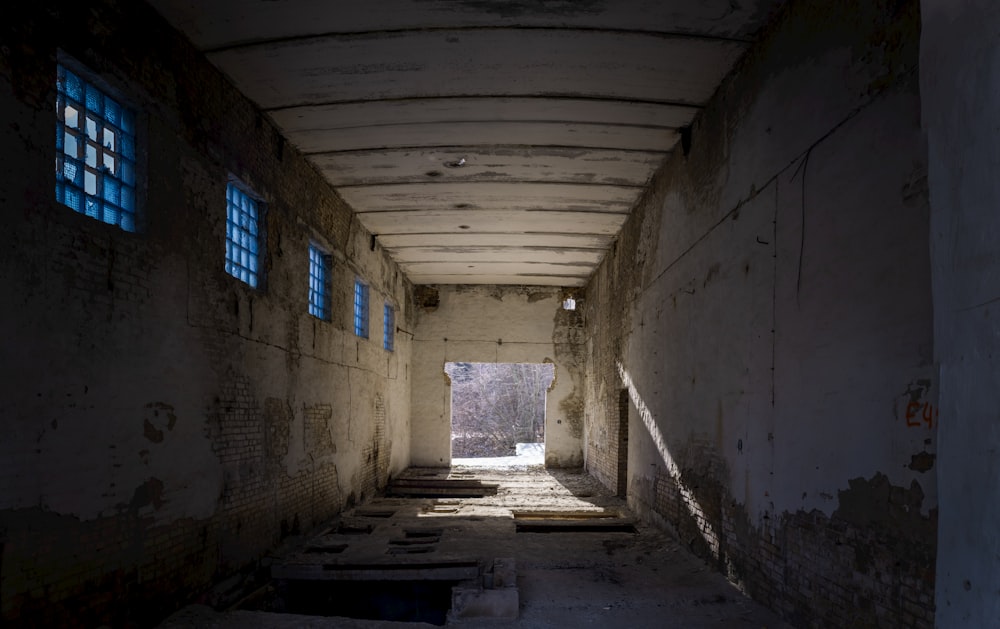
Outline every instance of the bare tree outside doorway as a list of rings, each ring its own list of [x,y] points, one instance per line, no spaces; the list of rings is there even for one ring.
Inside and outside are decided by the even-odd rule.
[[[554,366],[550,363],[476,363],[454,362],[446,363],[445,370],[451,379],[452,443],[452,456],[458,458],[515,456],[517,443],[544,443],[545,395],[554,378]]]

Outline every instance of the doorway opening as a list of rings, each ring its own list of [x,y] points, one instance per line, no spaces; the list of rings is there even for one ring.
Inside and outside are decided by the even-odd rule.
[[[629,393],[628,389],[621,389],[619,394],[618,409],[617,480],[617,496],[627,498],[628,478],[628,453]]]
[[[451,380],[451,446],[453,459],[462,459],[461,464],[544,464],[545,418],[546,395],[555,378],[554,363],[495,363],[447,362],[444,370]]]

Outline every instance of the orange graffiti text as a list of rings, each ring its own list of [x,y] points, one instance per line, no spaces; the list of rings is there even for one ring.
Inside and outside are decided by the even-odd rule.
[[[906,414],[906,425],[912,427],[918,427],[924,425],[929,428],[933,428],[938,419],[939,411],[931,404],[927,402],[920,403],[915,401],[910,401],[907,407]]]

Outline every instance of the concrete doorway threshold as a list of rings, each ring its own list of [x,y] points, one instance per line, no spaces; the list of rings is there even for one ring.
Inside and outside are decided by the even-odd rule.
[[[272,583],[227,612],[196,605],[180,610],[161,625],[161,629],[198,626],[231,629],[250,627],[431,627],[436,626],[553,628],[594,626],[694,629],[705,627],[788,628],[774,614],[750,600],[668,534],[635,521],[623,501],[584,472],[530,467],[410,468],[395,483],[407,489],[426,487],[430,495],[383,497],[348,511],[295,548],[270,558]],[[433,582],[446,588],[428,622],[399,622],[385,619],[301,614],[289,604],[289,588],[303,581],[320,594],[306,593],[307,605],[325,597],[336,614],[336,598],[351,598],[355,609],[383,605],[409,612],[432,604],[426,585]],[[489,488],[470,497],[449,497],[449,491],[464,492],[476,488]],[[374,603],[360,601],[370,589]],[[385,586],[394,581],[410,585]]]

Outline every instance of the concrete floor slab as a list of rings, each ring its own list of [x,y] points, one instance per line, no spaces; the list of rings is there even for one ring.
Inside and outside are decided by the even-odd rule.
[[[542,628],[604,626],[675,628],[723,627],[788,628],[774,614],[749,599],[690,552],[674,536],[634,521],[623,502],[584,472],[523,466],[503,468],[410,468],[399,479],[405,485],[448,481],[499,485],[496,495],[471,498],[380,498],[352,510],[296,548],[274,558],[274,576],[291,572],[345,573],[361,565],[368,571],[437,569],[455,562],[481,566],[480,574],[495,573],[495,561],[516,565],[513,584],[502,584],[516,591],[518,619],[488,619],[490,627]],[[422,627],[426,624],[289,615],[247,610],[217,612],[205,607],[188,607],[166,621],[160,629],[175,629],[182,626],[233,627]],[[585,528],[547,532],[517,532],[515,516],[535,522],[626,520],[635,525],[635,532]],[[418,554],[392,554],[391,548],[419,548]],[[307,551],[324,545],[339,549],[332,554]],[[483,580],[488,591],[495,586],[492,578]],[[340,534],[342,530],[371,531],[359,534]],[[507,604],[515,596],[502,595]],[[614,518],[597,517],[613,513]]]

